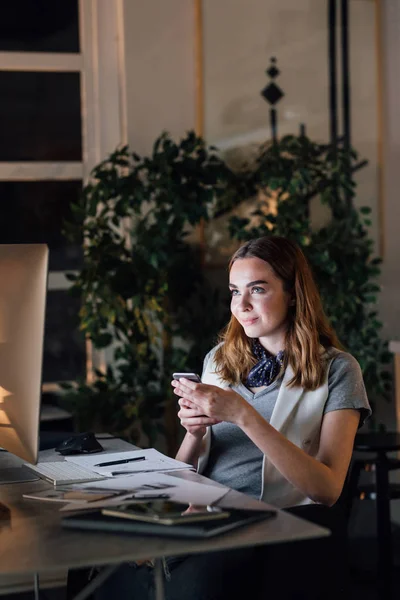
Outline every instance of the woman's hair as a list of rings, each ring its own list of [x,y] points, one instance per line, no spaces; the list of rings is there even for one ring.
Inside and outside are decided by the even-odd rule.
[[[322,384],[325,376],[325,362],[321,352],[321,345],[325,348],[332,346],[341,348],[341,345],[323,310],[320,296],[309,265],[301,249],[293,242],[283,237],[271,236],[250,240],[238,249],[232,257],[229,266],[229,272],[234,262],[246,258],[258,258],[268,263],[276,275],[283,283],[283,289],[291,295],[292,302],[288,309],[288,324],[286,336],[284,366],[290,365],[295,374],[288,384],[290,386],[300,386],[307,390],[314,390]],[[226,381],[233,384],[245,379],[251,369],[257,362],[252,351],[252,339],[248,337],[235,317],[231,315],[229,323],[220,335],[220,341],[225,342],[217,348],[215,356],[216,372]]]

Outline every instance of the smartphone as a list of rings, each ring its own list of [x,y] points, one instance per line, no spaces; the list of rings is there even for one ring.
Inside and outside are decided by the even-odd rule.
[[[173,373],[173,379],[178,380],[182,379],[180,378],[185,378],[190,380],[194,382],[198,382],[201,383],[201,379],[198,374],[194,373]]]

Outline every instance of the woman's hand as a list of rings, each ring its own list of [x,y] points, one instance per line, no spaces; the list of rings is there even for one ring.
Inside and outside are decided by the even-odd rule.
[[[223,421],[234,423],[240,426],[244,423],[246,415],[253,409],[240,395],[229,389],[222,389],[216,386],[194,382],[182,377],[179,381],[173,380],[174,393],[182,398],[179,402],[182,410],[177,414],[181,419],[182,425],[187,429],[186,424],[192,427],[205,427]],[[191,419],[189,424],[186,419]]]
[[[186,430],[190,434],[194,437],[199,439],[203,438],[206,432],[206,427],[218,423],[218,421],[207,417],[199,410],[195,408],[190,408],[187,401],[182,398],[179,401],[180,409],[178,414],[181,424]]]

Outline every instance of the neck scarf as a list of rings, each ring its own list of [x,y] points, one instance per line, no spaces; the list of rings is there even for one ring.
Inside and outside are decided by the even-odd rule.
[[[246,387],[256,387],[267,386],[271,384],[279,373],[283,364],[284,354],[284,350],[278,352],[277,356],[274,356],[267,351],[260,343],[257,338],[253,343],[253,352],[258,361],[256,365],[249,372],[246,382]]]

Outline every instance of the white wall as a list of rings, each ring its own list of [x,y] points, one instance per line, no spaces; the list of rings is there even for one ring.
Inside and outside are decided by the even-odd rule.
[[[326,52],[327,44],[326,3],[318,0],[229,0],[229,11],[224,0],[204,0],[205,106],[205,132],[207,139],[223,148],[242,145],[251,140],[262,142],[269,138],[269,108],[259,93],[269,81],[264,71],[269,65],[271,56],[277,57],[281,74],[276,80],[285,92],[285,97],[278,103],[280,136],[286,133],[297,133],[299,122],[306,122],[310,136],[326,139],[328,134],[327,110],[328,102],[326,67],[327,63]]]
[[[193,2],[186,0],[124,0],[124,22],[128,130],[128,139],[131,149],[140,153],[150,153],[154,140],[166,129],[175,137],[179,138],[195,126],[195,106],[194,31],[195,23]]]

